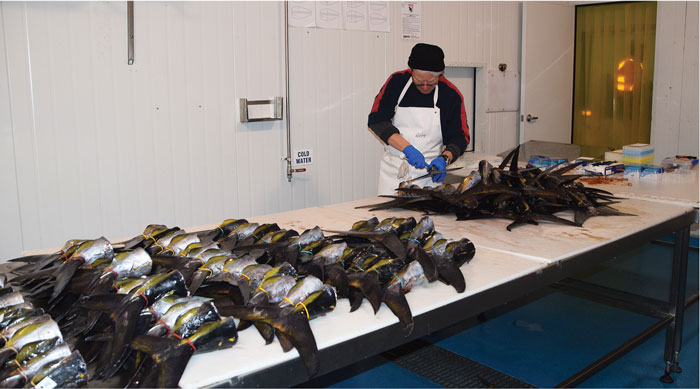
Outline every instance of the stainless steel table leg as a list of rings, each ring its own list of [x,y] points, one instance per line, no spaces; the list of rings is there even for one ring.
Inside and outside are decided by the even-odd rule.
[[[688,253],[689,237],[689,227],[686,227],[674,233],[674,243],[673,260],[669,299],[670,307],[670,312],[674,318],[671,324],[667,327],[664,358],[666,364],[664,374],[660,379],[662,382],[671,383],[675,380],[671,377],[671,372],[678,373],[682,371],[678,363],[678,355],[680,351],[682,342],[682,328],[684,313],[684,305],[686,286]]]

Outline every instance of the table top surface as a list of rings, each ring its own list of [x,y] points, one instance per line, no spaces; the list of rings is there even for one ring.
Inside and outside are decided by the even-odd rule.
[[[510,221],[503,219],[485,219],[474,221],[456,221],[453,215],[431,216],[435,222],[435,229],[449,239],[455,240],[466,237],[476,245],[476,254],[473,260],[462,267],[467,286],[466,292],[459,294],[451,287],[438,282],[416,286],[406,297],[414,316],[430,311],[540,270],[556,262],[616,241],[641,230],[653,227],[665,221],[692,211],[691,207],[681,207],[664,203],[630,199],[615,205],[617,209],[637,216],[594,217],[587,220],[583,228],[567,226],[547,222],[519,227],[510,232],[505,229]],[[184,388],[212,385],[234,377],[262,370],[290,360],[298,356],[296,349],[284,354],[276,339],[272,344],[265,346],[261,336],[253,330],[246,330],[240,334],[238,343],[234,348],[193,356],[179,383]],[[419,212],[396,209],[388,211],[369,211],[355,207],[385,201],[385,198],[372,198],[327,206],[322,206],[250,218],[249,222],[268,223],[274,222],[283,228],[291,228],[300,232],[317,225],[323,229],[346,230],[355,222],[375,216],[380,220],[386,217],[421,217]],[[399,322],[385,305],[374,315],[369,303],[364,303],[357,312],[349,313],[348,299],[340,299],[334,311],[310,322],[319,350],[364,335]],[[189,229],[194,231],[215,228],[215,224]]]

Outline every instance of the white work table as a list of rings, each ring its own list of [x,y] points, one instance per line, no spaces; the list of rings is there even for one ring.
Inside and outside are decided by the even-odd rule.
[[[510,232],[505,229],[510,221],[502,219],[485,219],[473,221],[456,221],[454,215],[433,216],[436,230],[452,241],[467,237],[476,245],[476,254],[473,260],[462,267],[467,287],[465,293],[457,294],[454,289],[439,282],[417,286],[406,296],[414,316],[414,331],[408,338],[403,337],[397,319],[384,304],[375,316],[366,300],[358,311],[350,313],[347,299],[340,299],[334,311],[311,321],[311,327],[316,339],[321,363],[319,375],[324,374],[446,327],[528,293],[576,274],[604,260],[625,252],[669,233],[676,233],[677,241],[673,270],[674,275],[685,274],[683,264],[687,262],[688,231],[693,218],[693,208],[633,199],[623,201],[613,207],[638,216],[591,217],[581,228],[545,222],[537,226],[524,224]],[[285,354],[276,340],[267,347],[256,330],[248,329],[239,333],[239,342],[233,348],[197,355],[192,358],[180,381],[180,386],[185,388],[217,385],[230,386],[291,386],[305,382],[308,378],[295,349]],[[399,209],[370,212],[355,206],[387,201],[381,197],[250,218],[251,222],[276,223],[281,227],[299,231],[316,226],[326,229],[347,230],[354,222],[375,216],[380,220],[386,217],[422,217],[418,212]],[[686,286],[682,280],[668,302],[671,319],[682,320],[682,310],[678,311]],[[670,360],[675,343],[680,341],[680,331],[673,331],[664,358]],[[188,230],[212,229],[217,225],[207,225]]]

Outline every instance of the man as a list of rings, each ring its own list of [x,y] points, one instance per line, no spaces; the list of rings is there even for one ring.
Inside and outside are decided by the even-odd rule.
[[[469,132],[463,98],[458,89],[444,77],[444,53],[440,47],[423,43],[414,45],[408,60],[408,69],[392,73],[375,98],[368,120],[368,126],[373,133],[386,144],[384,154],[380,163],[378,194],[394,194],[400,182],[426,174],[428,169],[443,170],[464,152],[469,142]],[[445,174],[439,174],[413,183],[420,186],[437,186],[444,178]]]

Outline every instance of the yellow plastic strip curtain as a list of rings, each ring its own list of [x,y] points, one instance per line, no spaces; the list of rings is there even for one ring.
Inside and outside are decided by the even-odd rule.
[[[656,13],[656,2],[633,2],[578,6],[576,10],[576,36],[574,86],[573,143],[612,150],[633,143],[649,143],[650,135],[655,43]]]

